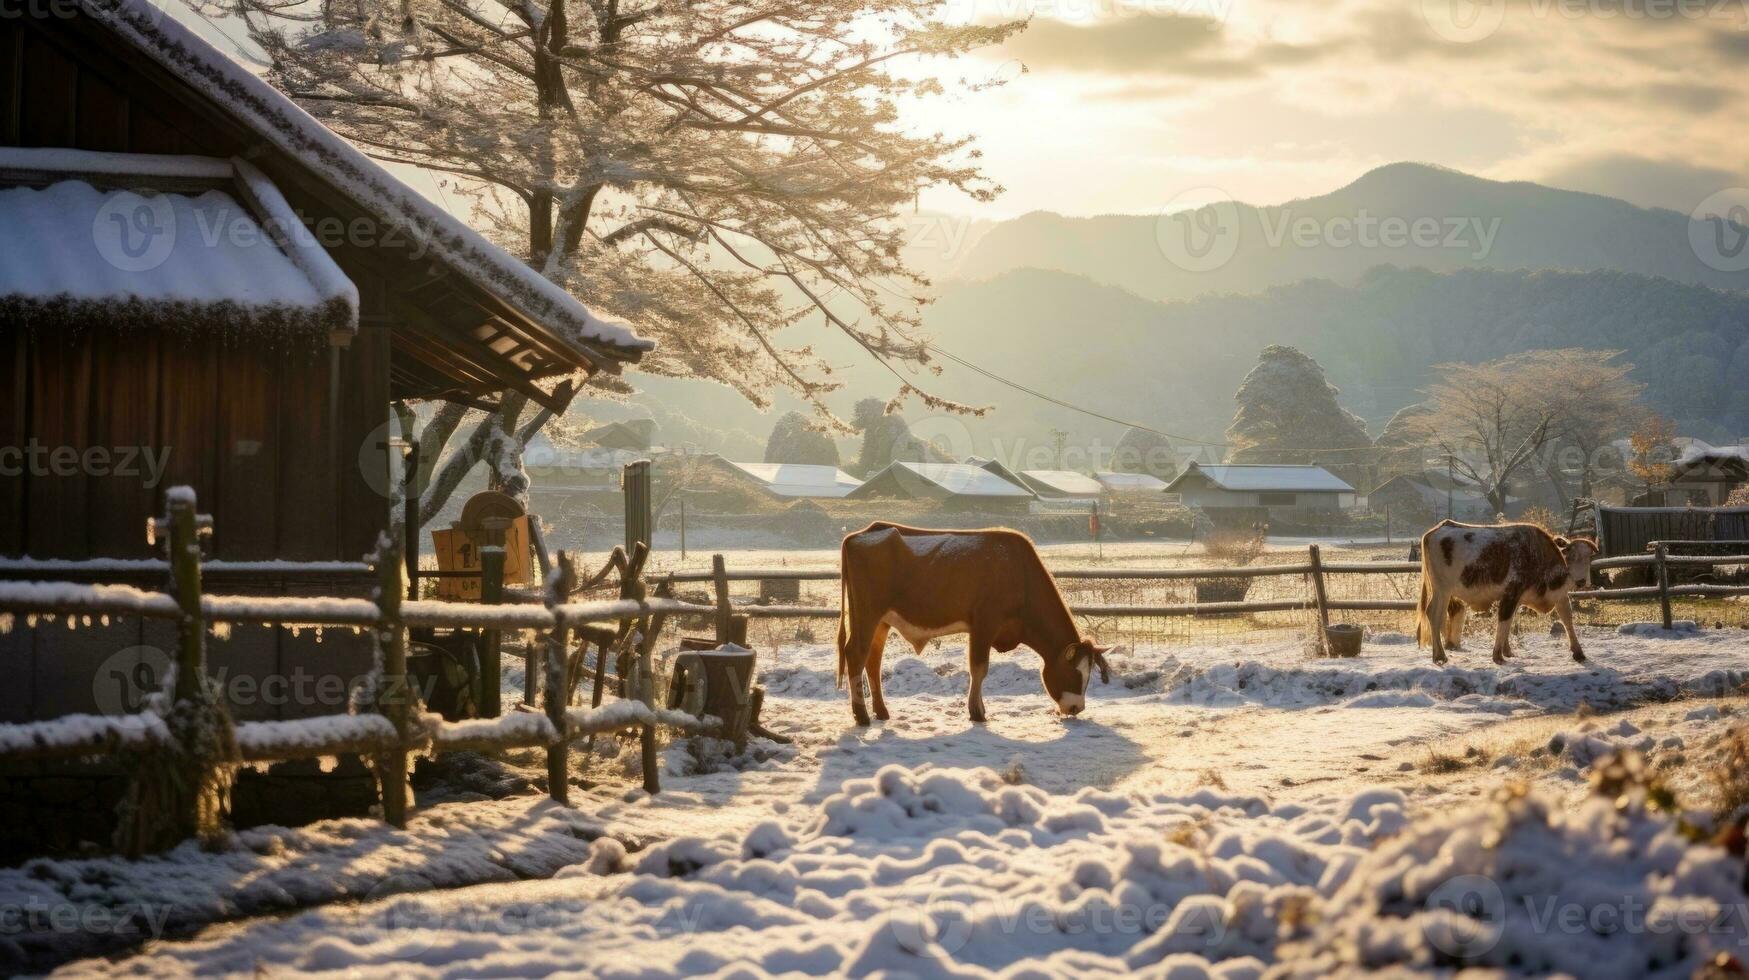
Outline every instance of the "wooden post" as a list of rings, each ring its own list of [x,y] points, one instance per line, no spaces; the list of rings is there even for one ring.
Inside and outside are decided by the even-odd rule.
[[[408,780],[410,757],[407,746],[410,741],[414,708],[412,693],[413,687],[407,674],[407,636],[400,618],[405,581],[399,546],[385,537],[380,543],[377,564],[379,580],[377,602],[382,619],[377,635],[381,656],[381,676],[379,680],[379,708],[395,728],[400,743],[393,749],[378,756],[376,760],[384,820],[399,829],[406,826],[410,793]]]
[[[1671,604],[1667,547],[1666,543],[1660,542],[1655,545],[1655,570],[1663,628],[1669,630],[1673,628],[1673,612]]]
[[[624,468],[622,478],[625,512],[625,549],[628,555],[634,554],[638,542],[653,547],[653,538],[651,464],[649,460],[640,460],[627,464]]]
[[[724,556],[720,553],[713,555],[712,570],[715,589],[716,614],[715,633],[716,639],[719,644],[726,642],[732,628],[731,621],[733,614],[729,596],[729,584]]]
[[[556,740],[548,746],[547,759],[549,794],[556,803],[569,805],[569,755],[568,724],[566,718],[568,691],[566,682],[568,639],[569,631],[562,608],[578,581],[574,563],[568,552],[562,550],[557,554],[558,572],[548,579],[544,603],[554,616],[554,628],[546,644],[544,659],[544,702],[545,713],[556,734]]]
[[[1319,545],[1311,543],[1309,550],[1310,573],[1318,621],[1316,643],[1320,655],[1328,656],[1328,635],[1329,617],[1326,587]]]
[[[181,612],[178,624],[177,670],[173,693],[175,701],[193,701],[202,697],[205,684],[205,622],[201,605],[202,581],[195,499],[193,493],[181,494],[167,494],[166,505],[169,522],[169,558],[177,601]]]
[[[482,632],[480,671],[480,688],[476,701],[480,716],[484,718],[497,718],[502,714],[501,689],[502,634],[500,630],[489,629]],[[503,595],[503,580],[506,555],[502,548],[489,546],[481,549],[481,603],[493,605],[501,604]]]

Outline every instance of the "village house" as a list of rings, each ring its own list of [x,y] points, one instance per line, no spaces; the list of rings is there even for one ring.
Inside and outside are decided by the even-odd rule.
[[[861,484],[854,477],[834,466],[807,464],[752,463],[732,461],[712,454],[709,460],[741,484],[780,500],[819,499],[841,499],[848,495]]]
[[[864,483],[846,495],[846,499],[900,499],[937,501],[944,510],[977,511],[996,513],[1026,513],[1035,497],[1033,492],[983,467],[966,463],[957,464],[894,462],[868,478]]]
[[[1151,474],[1107,471],[1094,473],[1094,478],[1109,495],[1156,495],[1166,491],[1168,483]]]
[[[1248,464],[1200,464],[1193,462],[1165,488],[1165,492],[1177,494],[1185,506],[1195,508],[1265,508],[1273,515],[1315,512],[1332,514],[1355,506],[1355,488],[1322,467],[1306,465]]]
[[[1722,506],[1733,491],[1749,482],[1749,448],[1738,447],[1705,448],[1696,446],[1689,449],[1673,464],[1663,502],[1667,505],[1693,504],[1697,506]]]

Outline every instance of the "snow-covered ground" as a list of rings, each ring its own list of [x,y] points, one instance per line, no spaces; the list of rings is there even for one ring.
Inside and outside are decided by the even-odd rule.
[[[185,941],[157,941],[126,960],[70,963],[65,973],[351,972],[445,976],[907,973],[932,976],[1145,972],[1172,976],[1255,976],[1269,968],[1309,976],[1382,967],[1428,970],[1471,964],[1585,976],[1685,976],[1717,950],[1749,957],[1742,859],[1685,840],[1674,817],[1592,794],[1596,764],[1617,747],[1640,750],[1697,826],[1709,826],[1717,791],[1704,775],[1721,767],[1749,671],[1749,632],[1590,633],[1590,664],[1572,664],[1561,641],[1526,631],[1520,657],[1501,669],[1473,648],[1437,670],[1403,635],[1373,636],[1359,660],[1317,660],[1297,644],[1233,643],[1127,651],[1111,658],[1116,676],[1075,720],[1053,715],[1027,650],[997,658],[984,685],[988,724],[965,719],[963,646],[947,640],[916,656],[887,655],[890,722],[854,728],[826,645],[779,649],[762,663],[767,725],[796,737],[793,747],[756,740],[744,756],[729,759],[719,743],[668,748],[664,792],[653,798],[636,789],[634,749],[605,743],[571,812],[534,793],[490,801],[457,786],[432,792],[407,832],[360,820],[242,833],[231,850],[205,855],[191,846],[162,861],[58,860],[0,873],[0,907],[103,908],[164,917],[173,931],[226,918]],[[64,945],[68,931],[42,928],[21,938]],[[330,901],[280,918],[259,913]]]

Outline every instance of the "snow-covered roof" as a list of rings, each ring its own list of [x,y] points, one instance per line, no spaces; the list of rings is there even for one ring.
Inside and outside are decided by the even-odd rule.
[[[358,322],[357,288],[321,247],[294,232],[304,228],[275,185],[247,161],[199,157],[96,153],[59,149],[0,148],[0,305],[13,309],[24,320],[101,318],[187,327],[216,317],[223,326],[356,331]]]
[[[401,182],[263,80],[146,0],[79,0],[83,12],[191,86],[386,225],[426,246],[434,259],[460,273],[518,313],[552,330],[581,350],[593,351],[607,359],[631,359],[654,346],[623,323],[597,316],[570,294]]]
[[[893,465],[940,487],[955,495],[1006,497],[1032,497],[1030,492],[979,466],[960,464],[897,462]]]
[[[1306,465],[1259,464],[1216,464],[1204,465],[1193,463],[1172,482],[1171,488],[1176,488],[1186,479],[1199,474],[1222,489],[1240,492],[1317,492],[1356,493],[1352,486],[1322,467]]]
[[[808,464],[749,463],[724,460],[725,464],[759,482],[764,489],[780,497],[797,498],[842,498],[860,485],[859,481],[835,466]]]
[[[1102,471],[1095,474],[1095,479],[1109,490],[1121,492],[1161,492],[1167,488],[1166,482],[1149,474]]]
[[[1036,486],[1056,494],[1067,496],[1100,496],[1106,487],[1096,479],[1078,472],[1057,470],[1024,470],[1019,474],[1025,479]]]

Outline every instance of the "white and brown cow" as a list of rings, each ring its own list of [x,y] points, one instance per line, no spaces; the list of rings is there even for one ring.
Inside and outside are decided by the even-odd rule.
[[[1090,676],[1095,667],[1109,683],[1106,651],[1081,635],[1058,588],[1027,536],[1009,529],[929,530],[878,522],[845,537],[841,549],[842,588],[837,679],[849,683],[852,712],[858,725],[871,723],[862,692],[864,676],[872,695],[874,717],[887,720],[880,673],[883,649],[890,630],[897,630],[919,653],[931,638],[960,633],[969,634],[967,711],[974,722],[986,720],[981,690],[992,648],[1005,652],[1024,644],[1042,656],[1042,683],[1063,716],[1081,713]]]
[[[1574,586],[1588,582],[1591,562],[1599,550],[1594,540],[1561,538],[1533,524],[1469,525],[1446,520],[1429,530],[1422,538],[1422,576],[1417,642],[1431,645],[1433,663],[1446,663],[1446,649],[1460,649],[1465,614],[1470,610],[1483,611],[1498,602],[1497,623],[1493,657],[1497,664],[1512,656],[1509,637],[1510,622],[1521,605],[1543,613],[1553,610],[1565,628],[1574,661],[1585,661],[1574,625],[1569,593]]]

